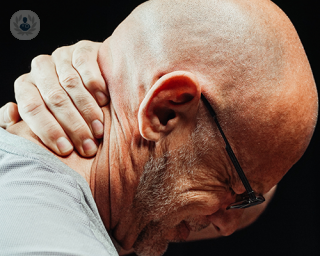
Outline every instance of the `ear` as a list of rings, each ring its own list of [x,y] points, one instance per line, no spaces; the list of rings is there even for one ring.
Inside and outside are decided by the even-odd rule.
[[[147,140],[158,141],[161,137],[166,136],[176,129],[179,130],[184,129],[190,126],[192,122],[196,120],[196,116],[198,109],[201,94],[201,90],[196,76],[189,72],[181,71],[175,71],[161,77],[152,87],[145,97],[140,106],[138,116],[140,134]]]

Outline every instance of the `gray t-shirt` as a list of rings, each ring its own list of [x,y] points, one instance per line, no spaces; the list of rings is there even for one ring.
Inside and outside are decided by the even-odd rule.
[[[0,128],[0,255],[42,255],[95,256],[118,255],[115,245],[119,249],[117,244],[113,243],[102,222],[88,184],[82,176],[70,168],[48,151],[28,140],[11,134]]]

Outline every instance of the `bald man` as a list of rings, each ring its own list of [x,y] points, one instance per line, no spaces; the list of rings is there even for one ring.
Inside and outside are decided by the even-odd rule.
[[[168,242],[186,240],[191,232],[199,232],[199,237],[216,237],[229,234],[253,222],[264,209],[275,186],[290,168],[303,154],[311,139],[317,119],[318,97],[310,66],[295,30],[283,12],[269,1],[201,1],[155,0],[144,3],[134,10],[99,48],[98,63],[110,97],[110,103],[102,108],[104,136],[95,156],[87,159],[95,148],[89,138],[74,139],[79,154],[75,151],[66,157],[59,156],[62,137],[53,148],[54,155],[30,129],[34,121],[26,116],[27,101],[18,104],[19,112],[28,123],[20,122],[7,128],[9,132],[1,131],[0,187],[5,199],[1,201],[0,216],[7,216],[0,229],[10,231],[5,238],[5,253],[13,255],[19,251],[67,253],[74,255],[112,255],[116,253],[114,247],[134,250],[139,255],[160,255],[165,252]],[[50,104],[45,88],[39,90],[55,117],[67,123],[70,119],[59,117],[54,110],[57,101]],[[89,131],[102,126],[89,122]],[[248,208],[233,209],[240,204]],[[66,91],[74,89],[71,85],[65,87]],[[40,108],[32,113],[35,119]],[[31,227],[34,235],[26,234]],[[65,129],[67,134],[77,129]]]

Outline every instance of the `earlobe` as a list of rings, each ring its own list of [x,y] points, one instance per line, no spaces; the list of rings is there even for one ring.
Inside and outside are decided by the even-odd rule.
[[[174,129],[179,128],[183,129],[183,126],[188,126],[187,124],[194,120],[197,112],[200,99],[201,91],[198,81],[195,75],[189,72],[181,71],[177,71],[170,73],[163,76],[156,82],[147,94],[141,104],[139,109],[138,118],[140,134],[147,140],[158,141],[161,137],[166,136],[171,133]]]

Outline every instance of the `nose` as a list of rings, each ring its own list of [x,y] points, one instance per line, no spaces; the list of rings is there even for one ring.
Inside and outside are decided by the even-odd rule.
[[[243,213],[244,209],[229,210],[223,209],[219,210],[213,214],[206,217],[210,220],[210,221],[217,229],[222,236],[228,236],[235,232],[238,228],[240,223],[241,217]]]

